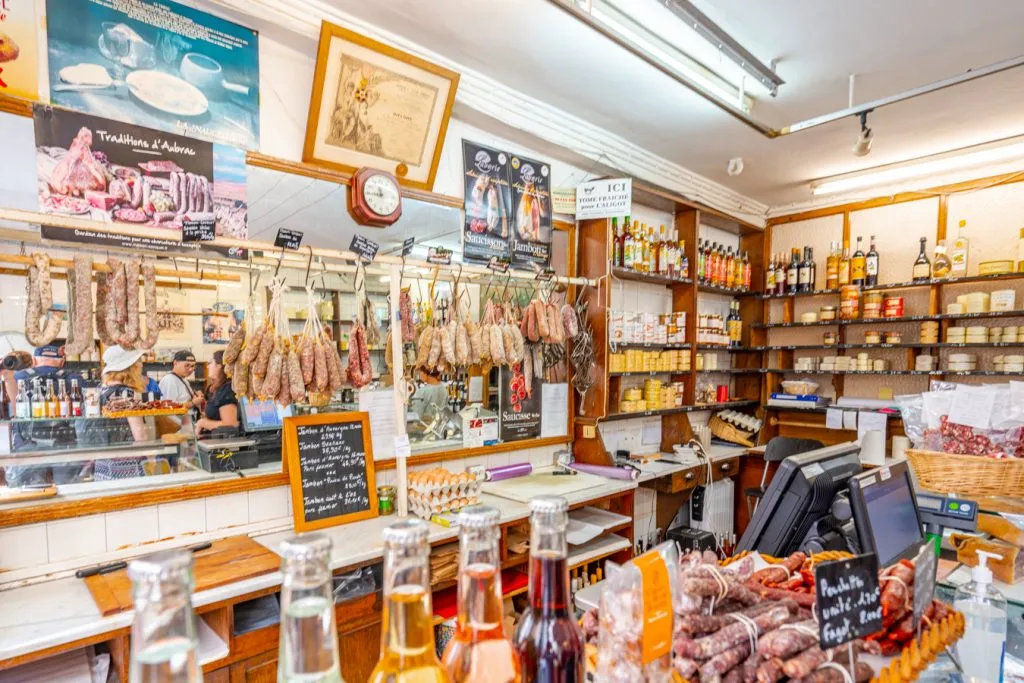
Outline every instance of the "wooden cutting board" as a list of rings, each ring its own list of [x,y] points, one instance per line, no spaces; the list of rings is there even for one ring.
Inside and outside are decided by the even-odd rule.
[[[280,557],[247,536],[237,536],[213,542],[210,548],[194,553],[195,593],[276,571],[280,566]],[[132,609],[131,582],[125,569],[107,574],[90,576],[84,579],[97,606],[103,616],[107,616]]]

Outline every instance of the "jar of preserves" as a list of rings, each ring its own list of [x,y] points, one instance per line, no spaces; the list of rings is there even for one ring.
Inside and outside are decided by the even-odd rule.
[[[857,319],[860,315],[860,288],[856,285],[846,285],[841,288],[840,299],[840,317],[843,319]]]

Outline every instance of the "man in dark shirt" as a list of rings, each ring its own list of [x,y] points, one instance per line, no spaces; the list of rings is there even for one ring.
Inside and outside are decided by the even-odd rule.
[[[47,379],[59,380],[64,378],[70,387],[71,380],[78,380],[81,386],[82,378],[76,373],[65,370],[64,340],[56,340],[49,345],[38,347],[34,350],[33,367],[28,369],[16,372],[14,376],[15,381],[24,380],[29,385],[34,378],[40,378],[44,384]]]

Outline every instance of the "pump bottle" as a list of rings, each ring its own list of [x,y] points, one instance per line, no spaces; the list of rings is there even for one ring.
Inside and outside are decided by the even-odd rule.
[[[954,597],[954,608],[965,616],[965,632],[958,644],[959,658],[965,674],[965,680],[973,681],[996,682],[1002,680],[1002,667],[1007,628],[1007,603],[1001,593],[992,586],[993,574],[987,566],[987,560],[991,558],[1002,560],[1001,556],[978,550],[978,565],[972,569],[972,581],[958,588]]]

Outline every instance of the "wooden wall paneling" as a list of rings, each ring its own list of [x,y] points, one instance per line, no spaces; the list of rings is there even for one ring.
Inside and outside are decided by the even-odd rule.
[[[693,436],[693,431],[687,413],[676,413],[676,414],[663,415],[661,427],[661,443],[660,447],[662,452],[673,453],[673,446],[687,443]]]
[[[614,465],[614,457],[606,450],[597,420],[593,418],[581,418],[577,417],[574,426],[575,438],[573,444],[573,453],[574,459],[582,463],[601,465]]]
[[[278,652],[276,649],[261,654],[230,666],[230,683],[276,683],[277,679],[278,657]]]
[[[690,266],[690,275],[691,283],[681,283],[672,285],[672,311],[687,313],[686,330],[686,339],[690,346],[690,372],[672,376],[674,380],[681,380],[685,382],[684,404],[693,405],[695,401],[696,375],[697,299],[696,275],[697,271],[697,245],[700,217],[700,212],[692,209],[679,209],[675,216],[675,228],[679,237],[685,241],[685,250]]]
[[[937,219],[936,241],[947,239],[948,221],[949,195],[944,193],[939,196],[938,214]],[[948,245],[951,251],[952,244]]]
[[[608,395],[607,355],[608,351],[608,310],[610,303],[609,263],[610,223],[607,219],[592,219],[578,222],[579,255],[578,266],[580,275],[601,280],[596,288],[588,288],[585,296],[588,302],[588,321],[592,327],[595,353],[594,385],[585,398],[582,408],[578,415],[592,418],[605,417],[609,411],[609,402],[618,400]]]
[[[214,671],[204,672],[203,677],[204,683],[230,683],[230,667],[223,667]]]
[[[341,671],[343,679],[347,681],[364,681],[368,680],[379,659],[381,643],[382,622],[378,621],[344,633],[339,634],[339,651],[341,663]]]

